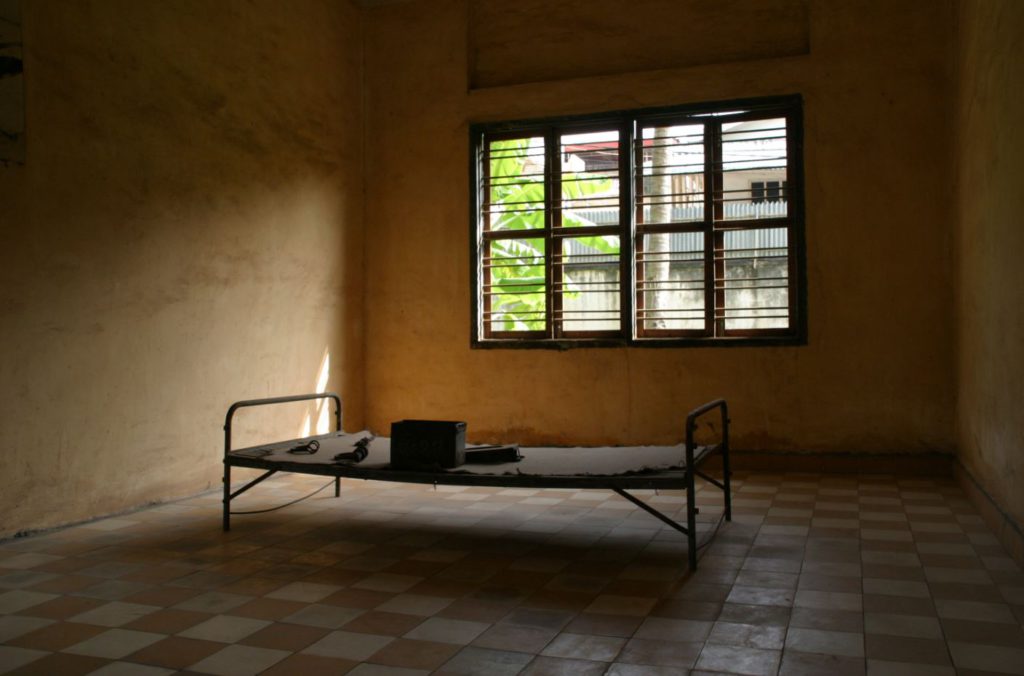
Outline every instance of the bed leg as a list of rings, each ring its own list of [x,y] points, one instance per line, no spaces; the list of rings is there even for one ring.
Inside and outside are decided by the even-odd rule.
[[[687,518],[688,559],[690,572],[695,571],[697,567],[697,550],[696,523],[695,514],[696,514],[694,469],[691,462],[686,469]]]
[[[731,521],[732,517],[731,502],[731,473],[728,448],[724,447],[722,457],[724,493],[724,514],[726,521]]]
[[[230,465],[225,462],[224,466],[223,485],[223,520],[222,527],[224,532],[230,531],[230,499],[231,501],[230,482],[231,474]]]
[[[340,497],[340,477],[335,477],[334,484],[334,489],[335,497]]]

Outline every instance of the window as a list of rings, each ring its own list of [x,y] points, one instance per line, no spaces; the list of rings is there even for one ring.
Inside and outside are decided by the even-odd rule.
[[[751,201],[754,203],[762,203],[767,199],[770,201],[776,201],[783,198],[786,187],[786,181],[755,181],[751,183]]]
[[[478,347],[652,345],[798,344],[806,341],[801,146],[802,109],[798,96],[578,117],[472,126],[472,222],[473,344]]]

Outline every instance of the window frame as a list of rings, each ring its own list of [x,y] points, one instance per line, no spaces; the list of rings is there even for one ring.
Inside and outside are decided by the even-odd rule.
[[[803,102],[800,94],[709,102],[678,106],[626,110],[592,114],[470,124],[469,133],[469,230],[471,306],[471,347],[483,349],[565,349],[591,347],[722,347],[807,345],[807,305],[803,141]],[[706,266],[718,264],[715,253],[722,250],[723,232],[782,226],[787,229],[789,329],[731,329],[716,335],[716,303],[705,307],[705,328],[700,331],[643,329],[636,312],[643,301],[636,284],[641,275],[635,251],[645,232],[660,230],[678,232],[680,227],[637,224],[638,194],[643,192],[643,171],[635,172],[642,143],[634,146],[644,127],[713,120],[732,111],[743,111],[728,120],[748,117],[761,120],[770,115],[787,118],[786,188],[781,188],[789,210],[785,218],[732,221],[715,217],[715,200],[721,198],[722,173],[713,169],[714,158],[706,156],[703,175],[707,194],[703,221],[688,223],[681,230],[705,232],[705,295],[723,293],[714,283],[725,276]],[[619,311],[620,327],[617,331],[576,335],[570,333],[555,337],[552,302],[546,302],[545,331],[495,332],[489,338],[484,328],[485,297],[481,263],[486,243],[496,238],[512,238],[539,231],[508,231],[502,235],[487,234],[482,226],[486,170],[483,165],[488,141],[539,136],[545,137],[545,156],[555,169],[544,168],[544,242],[560,242],[573,235],[578,227],[553,232],[552,200],[561,199],[560,166],[556,166],[561,152],[560,136],[597,130],[619,131],[619,225],[600,227],[604,233],[616,229],[620,239]],[[557,295],[551,289],[556,280],[551,254],[545,256],[545,291],[549,299]],[[721,129],[712,123],[705,128]]]

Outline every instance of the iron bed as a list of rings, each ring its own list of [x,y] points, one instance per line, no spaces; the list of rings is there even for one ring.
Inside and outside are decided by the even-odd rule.
[[[224,426],[225,440],[223,464],[223,531],[230,531],[231,501],[280,471],[334,477],[335,497],[340,496],[340,478],[442,485],[611,490],[687,537],[689,568],[697,569],[697,546],[695,478],[700,477],[724,492],[724,520],[731,521],[728,406],[724,399],[713,400],[687,413],[685,425],[685,444],[674,446],[560,448],[523,447],[523,459],[515,463],[464,465],[453,470],[415,471],[390,469],[390,440],[363,432],[349,435],[342,431],[342,408],[340,395],[330,392],[238,401],[228,408]],[[235,413],[242,408],[321,399],[334,400],[335,432],[238,449],[232,449],[232,424]],[[630,493],[634,489],[684,490],[686,494],[685,526]],[[718,443],[698,446],[695,442],[698,420],[717,410],[721,417]],[[231,488],[232,467],[264,470],[260,475],[236,489]],[[356,447],[366,448],[367,455],[362,461],[332,461],[336,454],[350,452]],[[721,459],[721,480],[703,471],[704,463],[716,453]],[[306,454],[294,453],[306,447]],[[580,473],[580,467],[592,468]]]

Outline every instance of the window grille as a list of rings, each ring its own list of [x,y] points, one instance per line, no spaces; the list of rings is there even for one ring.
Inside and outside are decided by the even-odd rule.
[[[473,264],[474,346],[553,346],[799,343],[806,341],[801,144],[802,111],[799,96],[566,118],[472,126]]]

